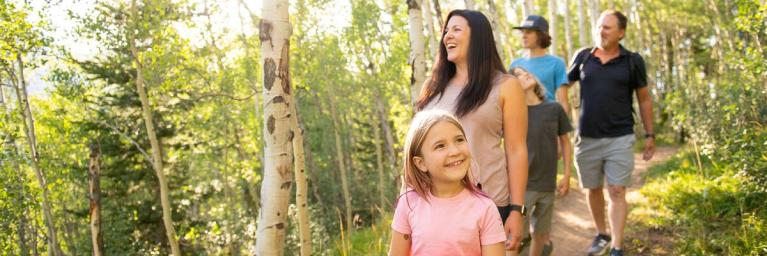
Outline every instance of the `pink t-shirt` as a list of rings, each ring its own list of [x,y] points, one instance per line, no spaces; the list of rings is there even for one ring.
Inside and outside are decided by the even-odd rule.
[[[451,198],[437,198],[430,194],[428,202],[412,190],[399,198],[393,219],[392,228],[399,233],[412,235],[410,255],[481,255],[481,246],[495,244],[506,240],[500,215],[494,202],[485,196],[475,195],[465,189],[457,195]]]

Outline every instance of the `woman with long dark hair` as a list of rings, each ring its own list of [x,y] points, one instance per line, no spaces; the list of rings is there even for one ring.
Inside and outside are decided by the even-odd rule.
[[[455,10],[449,13],[443,31],[439,53],[436,58],[431,77],[424,85],[416,105],[416,111],[436,108],[454,112],[465,129],[473,157],[471,174],[481,189],[487,193],[497,206],[504,223],[504,228],[509,238],[507,249],[516,250],[521,239],[522,231],[522,216],[525,212],[524,203],[524,194],[526,189],[528,160],[526,143],[527,123],[527,110],[524,93],[517,79],[507,74],[496,49],[491,26],[487,18],[480,12],[469,10]]]

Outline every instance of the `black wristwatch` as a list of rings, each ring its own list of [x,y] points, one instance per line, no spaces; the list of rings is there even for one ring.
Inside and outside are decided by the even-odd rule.
[[[644,135],[644,137],[645,139],[650,138],[656,139],[655,138],[655,134],[653,133],[648,133]]]
[[[510,211],[519,211],[522,216],[526,216],[527,210],[525,206],[526,205],[520,205],[512,204],[508,207],[510,207]]]

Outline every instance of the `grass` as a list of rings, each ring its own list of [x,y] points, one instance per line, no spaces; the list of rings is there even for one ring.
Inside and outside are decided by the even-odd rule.
[[[703,157],[699,169],[695,154],[690,150],[684,150],[664,164],[652,167],[645,174],[646,183],[640,191],[644,198],[634,208],[629,218],[627,239],[629,247],[638,254],[709,255],[767,255],[767,209],[766,204],[767,194],[750,189],[750,185],[723,163],[715,163]]]
[[[356,230],[350,235],[343,231],[333,243],[332,255],[341,255],[345,256],[354,255],[385,255],[388,253],[391,231],[391,223],[392,217],[391,213],[385,213],[378,221],[368,227],[362,229]]]

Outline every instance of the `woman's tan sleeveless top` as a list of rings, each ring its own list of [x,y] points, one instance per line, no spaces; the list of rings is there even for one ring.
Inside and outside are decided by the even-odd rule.
[[[506,158],[502,142],[503,134],[503,124],[502,111],[499,101],[502,75],[498,75],[494,80],[492,88],[485,102],[474,110],[459,119],[465,131],[472,155],[472,161],[470,173],[472,180],[479,180],[483,191],[487,193],[497,206],[507,206],[510,202],[510,194],[508,186],[508,178]],[[436,97],[424,107],[425,110],[432,109],[440,109],[455,113],[458,97],[465,86],[448,85],[442,95]]]

